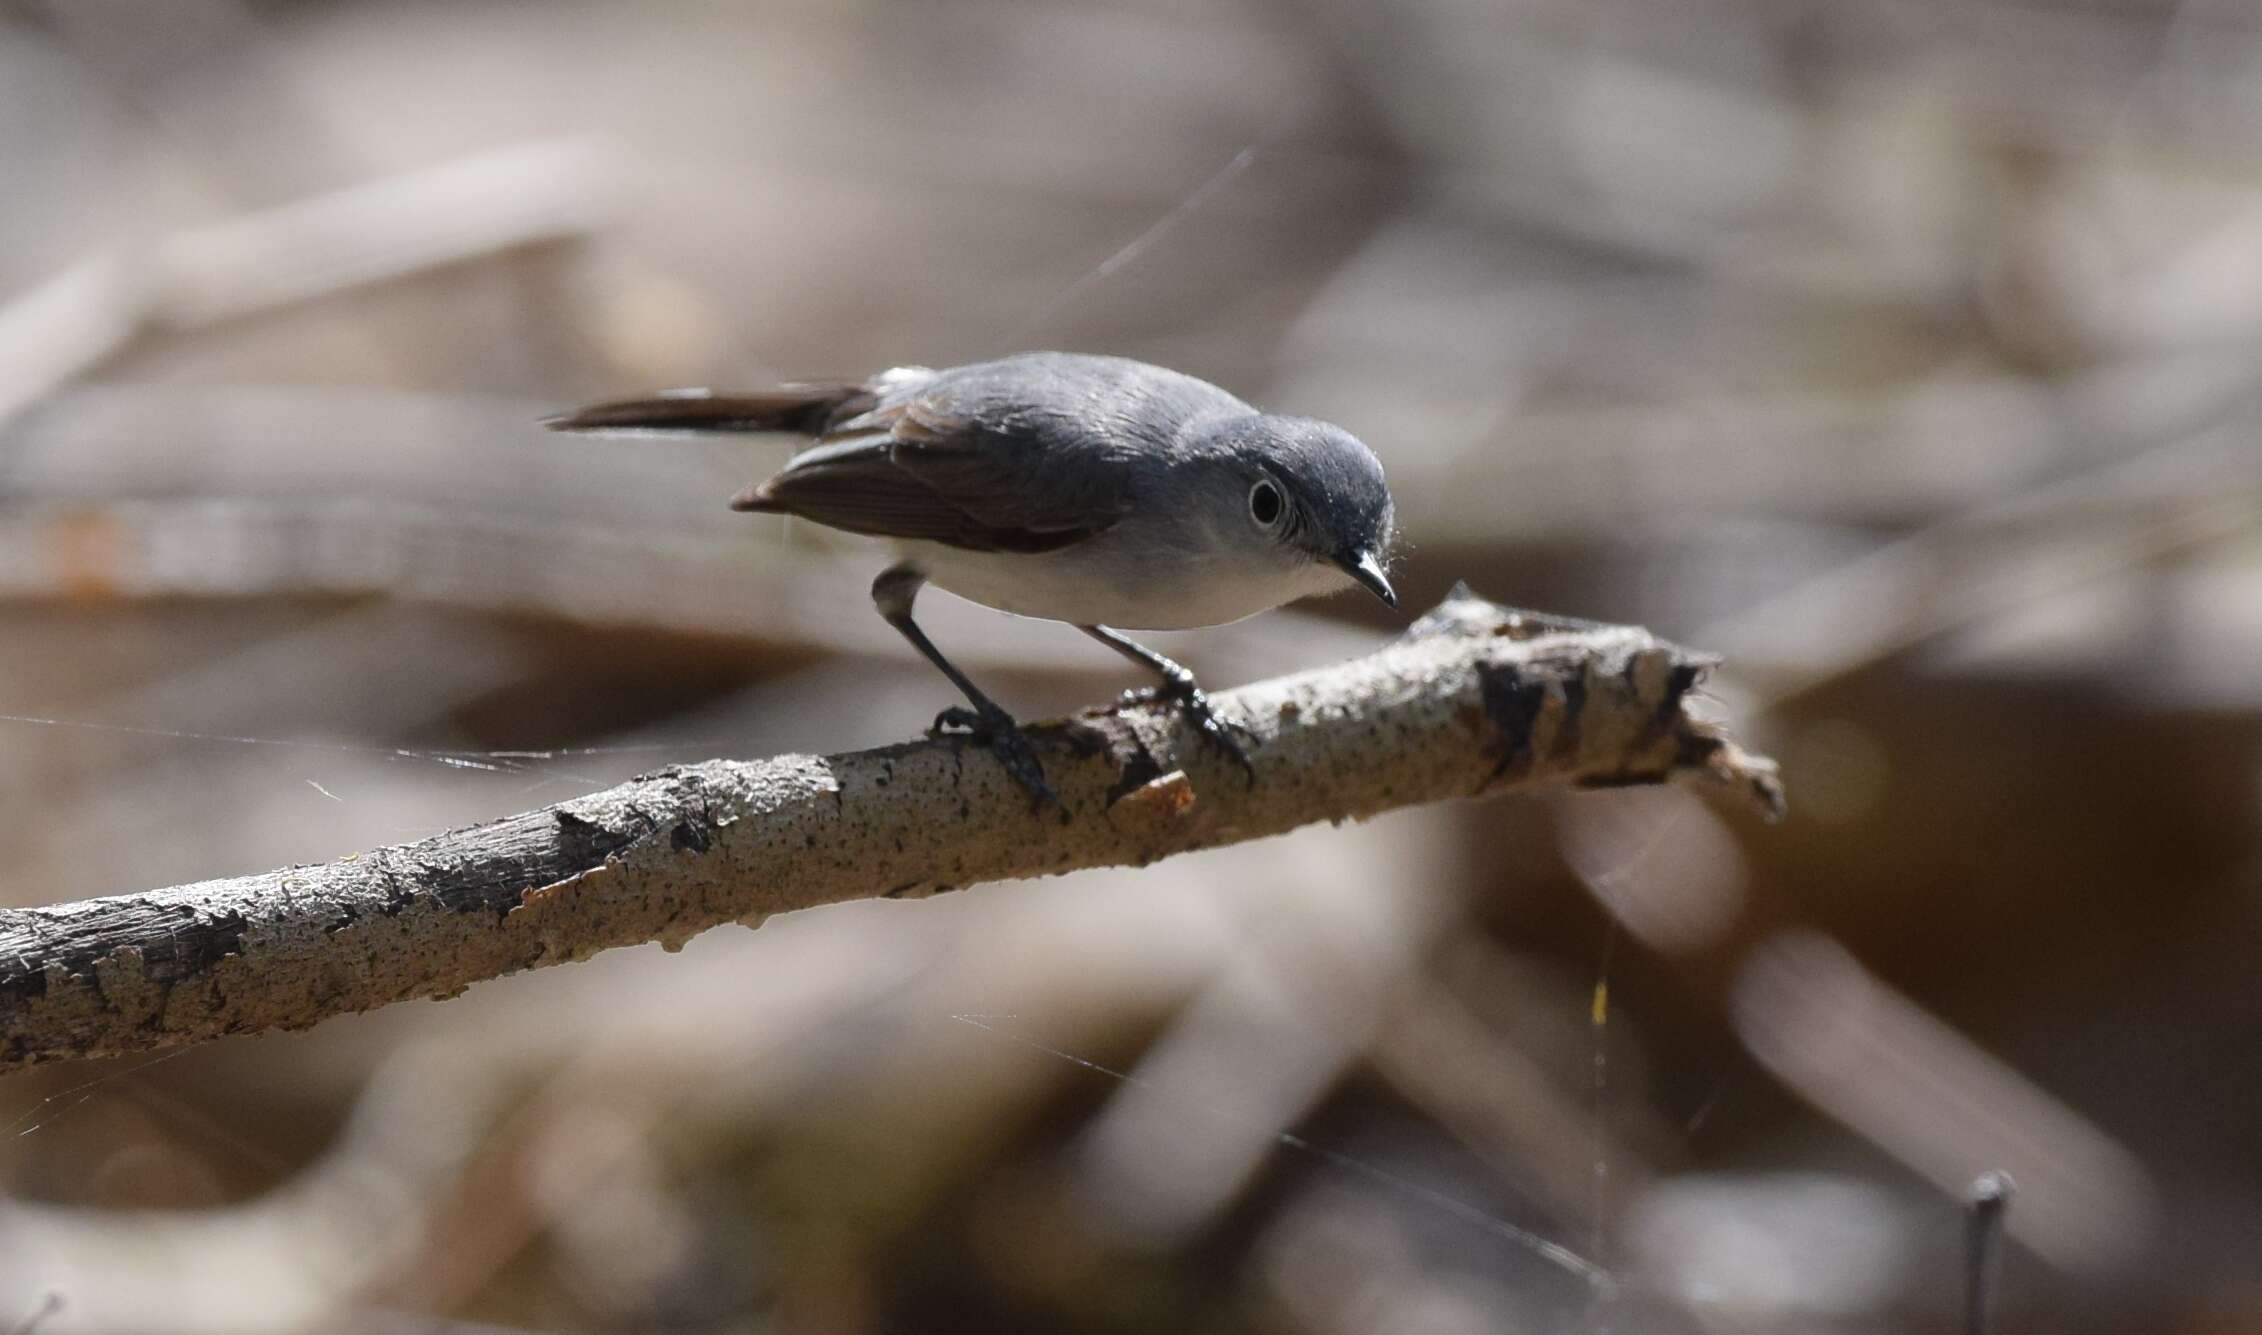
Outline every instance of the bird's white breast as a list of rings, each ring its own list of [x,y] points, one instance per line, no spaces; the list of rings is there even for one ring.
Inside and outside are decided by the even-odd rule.
[[[1351,587],[1350,579],[1330,565],[1281,554],[1278,559],[1248,559],[1245,551],[1191,558],[1164,547],[1142,543],[1119,528],[1058,552],[1031,554],[975,552],[921,541],[897,544],[938,587],[970,600],[1018,615],[1131,630],[1175,630],[1234,622],[1295,600]]]

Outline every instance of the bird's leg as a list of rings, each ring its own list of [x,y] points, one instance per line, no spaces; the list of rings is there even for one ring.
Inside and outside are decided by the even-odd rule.
[[[882,573],[872,585],[872,598],[881,615],[964,694],[973,708],[952,706],[938,715],[930,736],[958,726],[988,747],[1014,779],[1030,792],[1035,809],[1060,808],[1059,800],[1047,782],[1030,743],[1014,719],[971,682],[957,667],[947,660],[911,617],[913,603],[927,576],[914,565],[903,562]]]
[[[1216,716],[1209,700],[1187,668],[1103,625],[1083,625],[1078,628],[1094,639],[1151,670],[1161,678],[1161,686],[1126,692],[1122,698],[1127,704],[1159,699],[1173,700],[1207,740],[1239,764],[1252,787],[1257,777],[1252,760],[1231,727]]]

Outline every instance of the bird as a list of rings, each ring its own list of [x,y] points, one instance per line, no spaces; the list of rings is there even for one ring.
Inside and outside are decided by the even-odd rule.
[[[896,556],[870,588],[877,611],[967,699],[939,715],[934,731],[961,729],[987,745],[1040,809],[1059,804],[1019,723],[945,656],[913,619],[914,600],[927,583],[1004,612],[1067,623],[1156,675],[1159,684],[1125,699],[1168,700],[1255,783],[1250,756],[1188,669],[1123,633],[1228,624],[1305,597],[1361,588],[1396,607],[1387,568],[1398,539],[1394,502],[1377,455],[1347,430],[1326,421],[1267,413],[1203,379],[1128,358],[1038,350],[954,367],[898,366],[860,380],[796,383],[745,393],[687,390],[602,402],[544,420],[552,430],[582,433],[792,433],[812,440],[773,475],[730,498],[734,511],[785,514],[842,531],[889,540]]]

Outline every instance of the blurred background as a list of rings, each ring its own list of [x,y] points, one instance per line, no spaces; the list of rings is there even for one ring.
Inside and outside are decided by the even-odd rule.
[[[1419,811],[1126,871],[823,909],[280,1035],[0,1080],[0,1331],[542,1330],[860,1332],[1947,1332],[1961,1329],[1963,1191],[1985,1169],[2015,1177],[1998,1331],[2262,1332],[2262,442],[2262,13],[2228,0],[1151,0],[787,0],[764,4],[12,0],[0,27],[0,900],[33,905],[321,860],[586,792],[671,761],[864,747],[912,736],[952,695],[868,609],[873,553],[722,507],[786,445],[546,438],[535,419],[590,398],[685,384],[747,386],[1050,346],[1144,357],[1353,429],[1384,457],[1411,541],[1399,587],[1420,608],[1461,578],[1503,602],[1644,624],[1728,658],[1711,691],[1746,743],[1782,758],[1794,814],[1775,828],[1682,789],[1529,798]],[[1014,708],[1062,711],[1137,683],[1076,633],[930,598],[935,637]],[[1396,627],[1352,598],[1162,642],[1215,686],[1361,653]]]

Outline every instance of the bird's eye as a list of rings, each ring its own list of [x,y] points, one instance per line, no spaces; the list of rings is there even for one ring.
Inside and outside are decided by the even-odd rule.
[[[1249,494],[1249,508],[1251,517],[1259,526],[1269,529],[1278,524],[1285,512],[1284,500],[1277,486],[1269,480],[1260,480],[1252,488]]]

